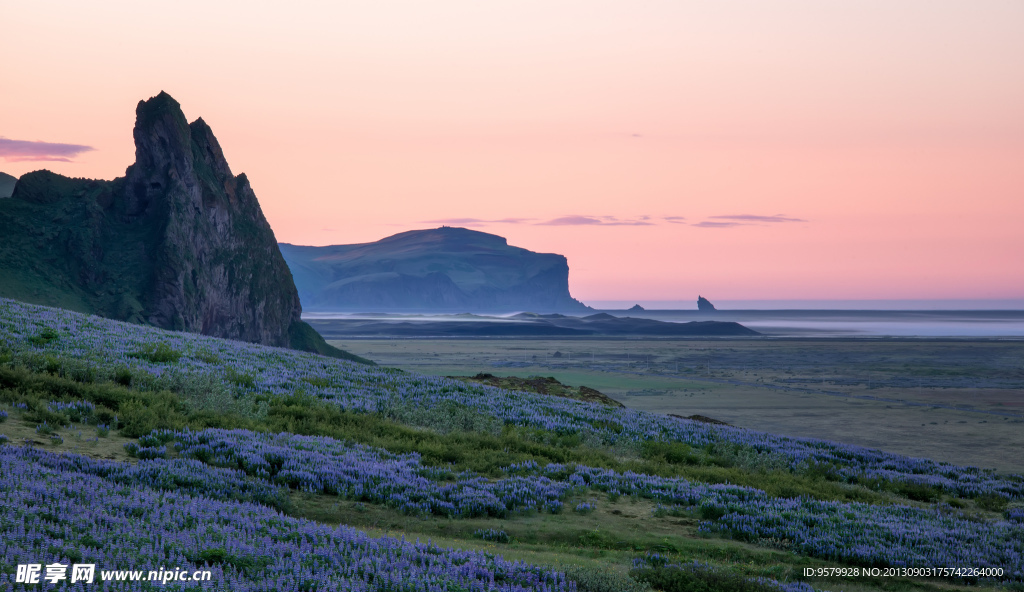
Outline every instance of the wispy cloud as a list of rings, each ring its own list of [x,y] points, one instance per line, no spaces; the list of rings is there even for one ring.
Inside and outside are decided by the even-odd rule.
[[[667,224],[686,225],[701,228],[731,228],[741,226],[755,226],[769,224],[807,222],[805,219],[788,216],[782,214],[772,215],[735,214],[731,215],[715,215],[691,224],[685,216],[656,216],[642,215],[629,218],[620,218],[616,216],[600,215],[568,215],[546,220],[540,220],[536,218],[512,217],[497,219],[465,218],[451,218],[428,220],[423,223],[476,227],[500,224],[521,224],[549,226],[651,226]]]
[[[540,225],[580,225],[627,226],[648,226],[653,224],[648,221],[649,216],[642,216],[638,218],[628,219],[620,219],[614,216],[573,215],[556,218],[545,222],[537,223]]]
[[[516,224],[529,223],[537,219],[534,218],[522,218],[508,217],[510,218],[495,219],[491,220],[474,218],[453,218],[439,219],[423,221],[423,223],[442,224],[448,225],[450,224],[472,226],[478,226],[492,224]]]
[[[696,227],[709,228],[725,228],[739,226],[744,224],[737,222],[723,222],[707,221],[703,221],[692,225]]]
[[[635,218],[623,219],[613,216],[585,215],[569,215],[548,220],[540,221],[536,218],[512,217],[497,219],[463,218],[451,218],[427,220],[422,223],[451,225],[474,226],[482,226],[496,224],[523,224],[553,226],[644,226],[653,225],[649,216],[640,216]]]
[[[542,225],[598,225],[603,224],[601,220],[595,217],[578,215],[572,215],[570,216],[565,216],[539,223]]]
[[[717,219],[734,221],[743,223],[750,222],[768,222],[772,223],[785,222],[806,222],[807,220],[796,218],[788,217],[780,214],[771,216],[741,214],[739,215],[728,215],[710,216],[711,219]]]
[[[476,224],[485,223],[489,221],[473,218],[449,218],[447,219],[440,219],[423,221],[424,223],[439,224]]]
[[[31,161],[51,161],[70,162],[81,153],[94,150],[93,147],[83,145],[34,141],[16,140],[0,137],[0,157],[8,162]]]
[[[790,217],[781,214],[768,216],[763,215],[743,214],[736,215],[723,215],[709,216],[708,219],[692,225],[692,226],[706,228],[729,228],[738,226],[761,225],[767,223],[777,223],[806,222],[807,220],[798,218]]]

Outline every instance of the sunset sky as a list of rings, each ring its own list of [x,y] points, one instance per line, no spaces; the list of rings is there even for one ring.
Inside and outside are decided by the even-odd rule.
[[[234,173],[246,172],[279,241],[315,245],[369,242],[401,231],[449,224],[505,235],[513,245],[569,257],[571,294],[582,300],[784,299],[1024,298],[1024,1],[822,1],[415,1],[59,1],[5,2],[0,11],[0,171],[16,175],[42,168],[77,177],[115,178],[135,159],[132,132],[136,103],[165,90],[180,102],[189,120],[202,116],[217,135]]]

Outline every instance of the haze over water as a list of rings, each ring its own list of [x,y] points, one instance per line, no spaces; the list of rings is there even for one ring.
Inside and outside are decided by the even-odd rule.
[[[736,322],[771,337],[843,337],[996,338],[1024,339],[1024,300],[887,300],[883,301],[829,300],[716,301],[716,313],[705,313],[695,310],[694,303],[681,301],[593,301],[586,303],[599,312],[605,312],[621,317],[636,317],[671,322],[684,322],[710,320]],[[420,313],[364,313],[317,311],[303,314],[306,320],[371,320],[413,322],[492,322],[511,323],[528,321],[512,318],[515,313],[480,314]],[[645,311],[628,311],[633,304],[641,304]]]
[[[698,314],[692,301],[647,301],[638,303],[647,311],[627,314],[666,321],[683,322],[700,318],[737,322],[767,335],[778,336],[895,337],[1024,338],[1024,300],[1014,299],[986,300],[726,300],[714,302],[719,311],[712,315]],[[595,308],[621,310],[633,305],[620,301],[599,301],[588,303]]]

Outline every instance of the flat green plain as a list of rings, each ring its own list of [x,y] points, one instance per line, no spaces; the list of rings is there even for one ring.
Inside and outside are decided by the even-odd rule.
[[[1024,341],[1004,340],[854,339],[720,339],[698,340],[628,339],[355,339],[333,340],[331,344],[384,365],[425,374],[466,376],[485,371],[500,376],[553,376],[565,384],[595,388],[633,409],[687,416],[700,414],[740,427],[786,435],[826,439],[953,463],[1024,473]]]

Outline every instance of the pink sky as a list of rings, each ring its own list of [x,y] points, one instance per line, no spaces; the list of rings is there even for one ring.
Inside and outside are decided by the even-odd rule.
[[[316,245],[368,242],[400,231],[438,226],[442,220],[506,236],[513,245],[568,256],[572,295],[587,300],[652,300],[812,298],[1024,298],[1024,3],[1019,1],[725,2],[554,0],[505,2],[451,1],[259,2],[40,1],[5,4],[0,42],[0,171],[18,175],[43,167],[71,176],[114,178],[133,161],[132,127],[136,102],[165,89],[181,103],[189,120],[202,116],[213,128],[235,173],[247,173],[279,241]]]

